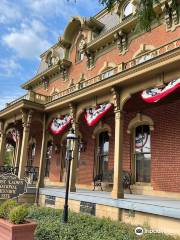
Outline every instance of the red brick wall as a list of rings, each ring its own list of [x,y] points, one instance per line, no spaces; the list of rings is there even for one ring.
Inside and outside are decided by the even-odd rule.
[[[42,139],[42,124],[40,122],[34,121],[33,123],[32,121],[30,133],[30,138],[33,137],[36,141],[35,160],[34,158],[33,166],[38,167],[39,167],[39,163],[41,151]]]
[[[122,62],[126,62],[132,59],[133,55],[138,51],[140,47],[140,43],[143,44],[152,45],[155,47],[157,47],[164,44],[172,41],[175,39],[177,39],[180,34],[180,28],[177,28],[175,31],[171,32],[166,32],[166,30],[165,25],[160,25],[162,26],[157,27],[150,32],[144,33],[142,35],[135,39],[131,41],[130,45],[128,46],[128,50],[126,54],[122,55],[119,54],[119,50],[115,47],[114,49],[107,52],[100,56],[96,61],[95,66],[92,70],[88,70],[87,68],[87,64],[86,57],[84,57],[84,60],[78,63],[75,62],[76,48],[72,49],[70,56],[70,60],[72,61],[72,64],[69,70],[69,79],[73,79],[74,83],[79,82],[80,77],[83,72],[84,74],[86,79],[88,79],[97,75],[103,66],[105,61],[110,62],[114,62],[115,64],[119,64]],[[49,87],[48,91],[44,90],[42,86],[38,86],[35,91],[42,94],[46,95],[50,95],[53,89],[54,88],[58,88],[60,91],[65,89],[68,88],[70,81],[64,81],[60,78],[59,77],[56,81],[52,81]]]
[[[180,100],[177,100],[176,102],[163,104],[162,106],[157,106],[153,105],[153,107],[149,109],[143,110],[142,113],[152,118],[154,122],[154,131],[151,132],[152,163],[151,172],[152,185],[154,190],[166,191],[175,192],[180,192],[180,136],[180,124],[179,126],[180,113],[178,110],[180,107]],[[124,135],[124,142],[123,165],[123,169],[130,170],[130,146],[132,145],[130,142],[130,136],[126,133],[129,121],[136,116],[136,112],[132,113],[125,114]],[[134,101],[132,104],[136,104]]]
[[[152,105],[152,108],[148,108],[140,112],[152,118],[154,122],[154,131],[151,132],[152,164],[152,170],[151,175],[153,190],[176,192],[180,192],[180,148],[178,147],[180,144],[180,129],[179,124],[180,114],[178,110],[180,107],[180,99],[172,103],[168,103],[161,105]],[[81,152],[79,167],[77,170],[77,183],[82,184],[91,184],[93,176],[94,157],[95,145],[95,141],[92,137],[93,131],[96,126],[92,127],[88,127],[81,116],[80,123],[80,132],[82,133],[83,139],[87,144],[87,148],[85,152]],[[131,135],[127,133],[128,124],[136,115],[137,111],[135,112],[125,113],[124,117],[123,160],[123,169],[129,171],[131,163],[130,159],[131,147]],[[109,163],[109,170],[113,169],[114,159],[114,116],[112,111],[103,119],[103,122],[108,124],[111,128],[112,131],[110,139]],[[51,163],[50,180],[55,181],[59,181],[60,177],[60,154],[55,154],[55,152]],[[136,102],[132,101],[132,104],[136,106]]]

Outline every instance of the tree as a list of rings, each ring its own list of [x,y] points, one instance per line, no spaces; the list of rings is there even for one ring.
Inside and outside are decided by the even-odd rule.
[[[154,19],[158,19],[158,17],[154,11],[153,4],[158,3],[156,4],[160,4],[160,1],[158,0],[139,0],[139,5],[137,9],[138,21],[139,26],[141,30],[150,31],[151,29],[151,24]],[[180,1],[178,0],[173,0],[169,1],[167,0],[165,3],[166,12],[171,16],[173,11],[176,11],[179,18],[179,11]],[[99,0],[99,3],[105,6],[110,11],[113,7],[116,2],[119,3],[123,0]]]

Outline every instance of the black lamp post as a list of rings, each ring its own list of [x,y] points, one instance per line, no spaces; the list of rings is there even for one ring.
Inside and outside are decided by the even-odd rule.
[[[75,145],[77,138],[75,134],[75,132],[73,128],[71,128],[67,136],[67,141],[66,158],[68,165],[67,175],[66,184],[65,201],[63,215],[63,220],[62,218],[63,223],[67,223],[68,221],[68,203],[69,187],[70,172],[71,166],[71,161],[73,158],[73,152],[75,148]]]

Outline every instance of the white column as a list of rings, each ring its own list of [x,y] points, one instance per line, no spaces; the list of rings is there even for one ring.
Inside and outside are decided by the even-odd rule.
[[[5,158],[6,144],[6,135],[4,131],[4,126],[3,122],[0,122],[0,166],[2,166],[4,162]]]
[[[18,175],[19,178],[23,178],[24,176],[25,167],[27,163],[27,150],[29,141],[30,125],[32,117],[32,111],[29,111],[28,114],[24,112],[23,113],[23,119],[22,117],[23,125],[23,133],[22,142],[20,158],[19,168]]]
[[[122,180],[122,169],[123,151],[123,118],[122,113],[120,110],[116,110],[115,113],[115,134],[114,153],[114,176],[113,189],[111,194],[113,199],[124,198],[124,194]]]

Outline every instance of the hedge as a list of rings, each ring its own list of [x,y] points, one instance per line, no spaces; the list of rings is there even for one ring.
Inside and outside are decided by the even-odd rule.
[[[145,240],[169,240],[180,239],[174,237],[159,233],[150,233],[152,234],[146,233],[140,237],[136,235],[134,231],[135,227],[130,225],[119,222],[111,221],[107,219],[98,219],[92,216],[82,214],[78,214],[70,212],[69,216],[69,220],[68,224],[62,224],[62,212],[63,211],[49,208],[37,207],[30,207],[29,214],[28,218],[38,221],[38,225],[35,234],[36,240],[134,240],[138,239]]]

